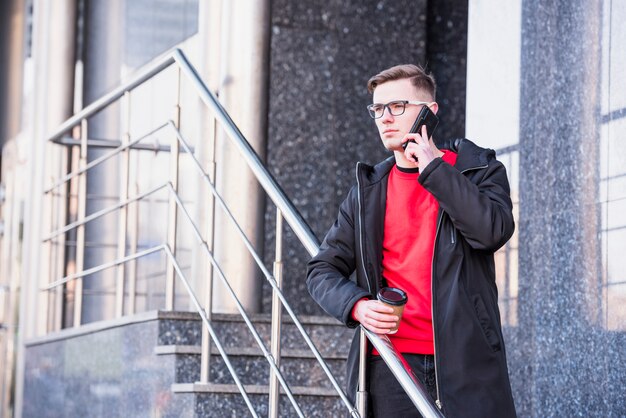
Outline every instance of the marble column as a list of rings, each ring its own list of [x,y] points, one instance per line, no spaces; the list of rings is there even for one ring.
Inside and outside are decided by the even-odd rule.
[[[522,352],[523,362],[515,365],[519,387],[517,393],[519,416],[588,416],[590,410],[602,417],[604,391],[602,354],[604,344],[598,329],[601,319],[601,265],[599,185],[601,34],[601,10],[599,2],[525,0],[522,6],[521,84],[520,111],[520,207],[519,238],[520,244],[518,349]]]

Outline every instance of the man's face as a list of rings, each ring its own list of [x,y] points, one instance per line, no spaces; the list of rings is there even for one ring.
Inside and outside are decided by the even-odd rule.
[[[404,113],[398,116],[393,116],[386,107],[382,117],[374,119],[382,141],[385,148],[391,151],[403,151],[402,146],[402,139],[410,130],[418,115],[422,108],[422,105],[407,104]],[[382,83],[375,88],[373,95],[373,103],[386,104],[390,102],[402,100],[413,101],[431,102],[432,99],[429,94],[418,90],[414,87],[409,79],[400,79]],[[430,109],[436,112],[436,103]]]

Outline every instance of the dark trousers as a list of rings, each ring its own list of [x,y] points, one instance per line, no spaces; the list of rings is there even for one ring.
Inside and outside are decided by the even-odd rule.
[[[420,414],[404,390],[380,356],[371,356],[368,369],[369,379],[369,414],[375,418],[394,417],[411,417],[422,418]],[[435,401],[436,391],[434,357],[432,355],[404,354],[406,360],[415,375]]]

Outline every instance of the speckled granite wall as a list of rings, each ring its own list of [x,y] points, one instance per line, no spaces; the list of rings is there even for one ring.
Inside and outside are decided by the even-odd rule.
[[[170,386],[177,381],[185,382],[197,374],[198,364],[184,370],[177,365],[175,356],[157,356],[154,352],[156,346],[178,344],[185,345],[200,344],[200,327],[194,315],[186,314],[152,312],[135,316],[138,322],[119,326],[110,325],[93,328],[93,332],[79,332],[74,336],[71,329],[58,333],[56,341],[53,336],[27,344],[25,359],[24,409],[21,416],[34,418],[51,417],[83,417],[162,416],[167,409],[172,397]]]
[[[428,2],[427,49],[427,63],[436,78],[437,86],[437,100],[440,106],[438,113],[441,122],[437,129],[437,136],[442,139],[465,137],[466,83],[468,2],[463,0],[438,0]]]
[[[268,148],[267,159],[270,170],[321,240],[336,217],[338,207],[353,183],[356,161],[375,163],[388,156],[381,144],[374,125],[365,108],[372,101],[366,87],[367,79],[381,70],[397,64],[410,62],[429,65],[440,82],[439,99],[452,108],[442,110],[441,135],[461,135],[464,130],[464,107],[467,4],[454,10],[451,4],[428,8],[427,0],[400,1],[370,0],[365,1],[315,0],[298,1],[276,0],[272,2],[272,21]],[[305,284],[305,264],[309,257],[286,226],[285,259],[285,293],[298,313],[309,314],[322,312],[308,295]],[[275,208],[268,203],[266,257],[269,263],[273,254]],[[264,290],[264,311],[270,311],[270,289],[267,285]]]
[[[232,379],[214,344],[210,362],[210,382],[203,390],[193,385],[200,379],[200,360],[201,321],[197,313],[152,311],[117,320],[91,324],[75,329],[69,329],[27,342],[23,418],[90,417],[217,417],[250,416]],[[292,388],[307,416],[340,416],[346,411],[322,369],[301,339],[300,331],[286,318],[283,322],[281,372]],[[237,374],[252,396],[255,409],[260,416],[267,416],[269,369],[267,360],[243,321],[237,315],[217,315],[213,317],[213,327]],[[343,373],[351,331],[334,320],[324,317],[303,317],[303,326],[326,360],[329,368],[344,387]],[[271,327],[269,315],[252,315],[251,320],[265,345],[269,350]],[[286,399],[282,399],[281,416],[295,416]],[[213,391],[208,393],[207,386]]]
[[[617,123],[620,115],[610,112],[617,103],[625,104],[622,75],[612,75],[611,58],[623,61],[624,31],[603,30],[602,2],[526,0],[522,4],[521,92],[520,120],[519,323],[509,347],[512,377],[519,415],[537,417],[626,417],[626,365],[624,319],[611,304],[624,299],[624,286],[609,284],[623,279],[623,268],[620,273],[610,267],[623,258],[623,234],[608,225],[624,225],[624,215],[607,209],[624,198],[623,189],[612,178],[624,177],[624,160],[612,159],[610,152],[623,156],[624,124]],[[604,14],[605,29],[623,19],[626,8],[621,7],[621,15],[616,7],[610,19]],[[621,318],[622,324],[611,324],[610,318]],[[621,139],[616,144],[615,134],[621,131]],[[621,245],[621,256],[616,253],[615,245]]]

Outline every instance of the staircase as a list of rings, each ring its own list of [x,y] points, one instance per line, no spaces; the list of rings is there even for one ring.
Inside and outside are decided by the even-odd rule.
[[[201,319],[195,312],[151,311],[114,320],[102,321],[64,330],[26,342],[25,399],[29,399],[23,410],[23,418],[71,417],[247,417],[251,414],[217,351],[213,350],[210,360],[210,384],[198,384],[200,368]],[[347,410],[309,350],[304,345],[295,326],[286,316],[283,321],[281,369],[306,417],[346,416]],[[249,396],[257,414],[262,417],[268,416],[268,386],[269,366],[239,315],[214,314],[212,324]],[[340,385],[344,386],[345,364],[352,331],[330,317],[302,316],[301,322],[321,352]],[[250,318],[269,347],[270,315],[254,314]],[[281,396],[279,417],[297,416],[286,396]]]
[[[204,417],[238,417],[251,415],[246,405],[216,349],[212,347],[208,384],[196,383],[200,376],[200,346],[201,324],[200,317],[190,313],[184,321],[161,321],[162,336],[153,353],[161,359],[173,358],[174,372],[175,377],[171,387],[174,396],[165,416]],[[290,320],[286,316],[283,321],[281,370],[291,387],[297,401],[307,417],[324,417],[345,415],[347,410],[330,384],[326,376]],[[213,314],[213,323],[219,338],[248,393],[256,411],[261,416],[268,416],[269,366],[239,315]],[[320,351],[333,373],[344,387],[345,363],[350,341],[353,332],[329,317],[309,316],[300,318],[303,325]],[[251,315],[252,321],[269,348],[270,315]],[[296,416],[287,397],[281,396],[279,416]]]
[[[182,51],[176,49],[152,62],[126,82],[95,101],[61,124],[45,141],[58,155],[72,160],[67,167],[48,164],[45,177],[52,179],[43,191],[42,202],[53,208],[43,222],[42,259],[51,266],[41,288],[46,334],[27,343],[25,399],[35,400],[24,408],[24,416],[86,416],[223,416],[274,415],[276,404],[283,404],[280,416],[345,414],[349,403],[332,374],[343,376],[347,345],[351,332],[324,318],[304,318],[305,333],[282,292],[283,220],[311,256],[318,251],[319,241],[213,93],[207,87]],[[181,129],[182,112],[188,105],[183,96],[184,84],[197,96],[213,117],[213,122],[213,141],[230,141],[276,208],[275,256],[270,270],[212,181],[216,162],[204,160],[187,135],[198,141],[199,131]],[[247,251],[273,290],[273,316],[254,316],[250,320],[213,252],[215,230],[201,225],[194,213],[204,210],[220,211],[241,241],[242,256]],[[131,121],[140,108],[131,109],[145,97],[138,88],[162,74],[174,86],[173,117],[145,131],[134,132]],[[223,315],[206,318],[213,308],[202,304],[186,275],[201,263],[207,263],[213,271],[206,291],[214,291],[213,281],[222,285],[221,297],[230,298],[246,321]],[[113,192],[115,203],[87,211],[87,174],[101,177],[112,160],[120,165],[120,189]],[[120,125],[121,142],[92,139],[91,118],[118,103],[127,122]],[[142,275],[163,274],[165,279],[151,293],[162,293],[163,299],[150,306],[161,306],[166,310],[136,313],[138,265],[144,270]],[[83,288],[83,280],[98,281],[94,288],[106,293],[107,314],[88,317],[89,324],[84,324],[84,308],[93,301],[82,296],[95,294],[90,287]],[[185,176],[195,176],[197,189],[210,196],[200,209],[178,187]],[[92,225],[118,226],[118,233],[100,237],[102,243],[85,241]],[[279,324],[281,310],[290,316],[285,320],[281,346],[274,343],[270,350],[270,323]],[[140,216],[139,203],[164,216],[165,228],[155,227]],[[198,314],[173,312],[180,288]],[[209,333],[225,347],[219,354],[204,347]],[[97,246],[116,250],[97,253],[105,259],[87,260]],[[191,265],[182,264],[184,251],[198,251]],[[208,361],[210,375],[199,385],[201,366]],[[155,175],[141,178],[135,173],[147,171],[139,165],[150,167]],[[253,339],[247,325],[251,322],[259,325]],[[89,156],[94,147],[100,150],[97,158]],[[241,396],[245,385],[251,397]],[[167,146],[160,145],[159,138],[166,137]],[[257,343],[265,339],[263,351]],[[321,355],[313,345],[322,346]],[[321,356],[331,361],[327,367]],[[196,104],[188,108],[196,113]],[[64,194],[73,189],[73,197]],[[295,396],[301,401],[293,406]]]
[[[283,219],[310,255],[318,252],[320,242],[222,106],[179,49],[147,66],[142,72],[71,117],[46,138],[46,143],[75,150],[69,170],[48,167],[52,185],[45,189],[42,201],[53,207],[43,229],[51,231],[42,238],[42,262],[50,264],[47,278],[43,278],[41,318],[47,333],[26,342],[23,417],[184,416],[238,417],[274,415],[276,402],[280,405],[278,416],[361,416],[342,391],[345,361],[352,331],[326,317],[296,317],[281,289],[283,264]],[[213,235],[198,225],[178,190],[182,153],[187,157],[186,164],[209,190],[214,208],[223,211],[273,290],[273,305],[290,314],[282,319],[281,353],[275,344],[265,358],[242,317],[216,314],[209,320],[205,314],[212,308],[201,303],[187,277],[189,266],[181,266],[176,249],[182,234],[177,232],[179,222],[186,226],[188,237],[213,268],[212,280],[220,280],[226,291],[220,297],[232,297],[242,316],[248,316],[213,254]],[[214,122],[226,135],[276,207],[275,255],[271,273],[218,191],[181,129],[181,85],[184,76],[214,117]],[[140,136],[130,134],[131,92],[173,65],[177,91],[174,118]],[[87,171],[118,158],[123,176],[119,192],[119,202],[87,214]],[[370,340],[421,411],[430,411],[429,417],[440,415],[401,360],[389,340],[361,328],[361,341]],[[115,258],[85,269],[85,250],[95,242],[86,243],[86,226],[115,214],[118,228]],[[119,100],[127,111],[127,130],[120,145],[89,140],[89,120]],[[83,321],[83,295],[93,291],[83,288],[83,280],[102,279],[96,274],[115,267],[115,284],[105,292],[107,306],[116,313],[85,325]],[[136,312],[137,288],[137,263],[141,259],[147,272],[164,273],[164,288],[150,290],[162,293],[165,311]],[[130,173],[139,171],[139,158],[130,158],[140,151],[169,152],[168,176],[156,180],[131,193]],[[159,214],[167,202],[167,229],[150,232],[150,239],[139,240],[138,202],[154,203]],[[233,366],[235,379],[226,367],[227,362],[214,348],[201,350],[202,332],[212,333],[216,334]],[[257,328],[266,348],[270,348],[270,315],[252,315],[251,321]],[[179,286],[183,286],[197,313],[173,312]],[[158,132],[170,139],[167,147],[142,143]],[[199,383],[202,355],[210,363],[208,382]],[[96,146],[112,150],[88,162],[88,150]],[[271,380],[272,413],[269,409],[269,363],[275,372],[280,362],[280,371]],[[249,406],[239,390],[242,384],[251,401]],[[320,355],[327,360],[329,373],[322,370]],[[274,325],[280,320],[280,309],[274,309]],[[75,189],[75,202],[63,193]],[[295,399],[301,414],[291,405],[290,393]],[[305,332],[301,333],[293,322],[302,322]],[[279,397],[278,380],[286,392]],[[365,358],[366,344],[361,345],[361,358]],[[358,410],[365,411],[365,402],[360,402]],[[76,214],[68,210],[74,203]]]

